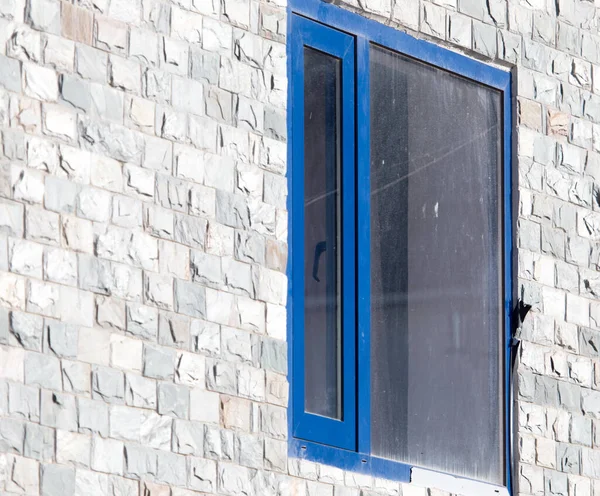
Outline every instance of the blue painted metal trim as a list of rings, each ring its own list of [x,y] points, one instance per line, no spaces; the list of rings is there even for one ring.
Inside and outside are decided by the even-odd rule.
[[[370,261],[370,148],[370,75],[369,65],[370,44],[367,38],[357,36],[357,123],[357,182],[360,186],[357,190],[357,219],[358,227],[357,231],[358,259],[357,269],[358,291],[357,310],[358,330],[358,449],[360,453],[368,455],[371,450],[371,399],[370,386],[371,382],[370,363],[370,311],[371,307],[370,288],[371,284]]]
[[[293,135],[291,165],[291,189],[293,198],[290,205],[290,232],[294,233],[290,251],[292,255],[290,259],[291,271],[289,275],[293,288],[290,296],[296,310],[291,312],[291,326],[294,330],[291,340],[293,361],[291,381],[293,385],[291,432],[293,436],[351,450],[356,450],[356,320],[355,297],[356,285],[355,272],[356,264],[354,247],[356,236],[355,207],[355,93],[354,38],[343,33],[298,16],[291,16],[292,33],[289,50],[292,72],[290,81],[291,87],[291,107]],[[304,327],[304,179],[304,47],[310,47],[339,58],[341,62],[341,104],[342,120],[341,124],[342,202],[342,357],[342,396],[343,418],[338,420],[305,412],[305,379],[304,362],[305,352]]]
[[[410,476],[411,466],[403,463],[366,455],[321,444],[295,439],[290,439],[289,457],[305,459],[341,468],[350,471],[402,482],[410,482]]]
[[[364,36],[372,42],[435,66],[449,71],[491,87],[502,90],[506,85],[507,80],[510,76],[507,72],[432,43],[428,41],[416,38],[394,28],[356,14],[320,0],[291,0],[291,10],[355,36]]]
[[[356,37],[357,139],[357,180],[361,187],[356,191],[360,208],[357,213],[358,267],[356,276],[358,283],[357,305],[358,325],[357,353],[358,435],[356,451],[320,444],[327,441],[313,442],[290,438],[289,455],[335,466],[343,469],[404,482],[410,481],[410,465],[370,456],[370,342],[369,338],[370,278],[369,270],[370,222],[369,165],[370,161],[369,138],[369,96],[368,51],[369,43],[375,43],[503,92],[504,131],[503,156],[504,293],[505,301],[505,390],[506,486],[513,495],[513,460],[511,386],[511,337],[514,288],[513,184],[516,179],[512,166],[512,101],[511,74],[427,41],[417,39],[400,31],[318,0],[290,0],[289,19],[298,19],[292,12],[314,19]],[[294,280],[294,264],[303,262],[296,249],[298,242],[294,234],[295,221],[293,211],[298,201],[302,206],[302,195],[294,190],[294,158],[293,148],[304,142],[294,123],[299,108],[292,89],[288,96],[289,117],[288,122],[288,163],[292,165],[292,173],[288,173],[289,195],[288,199],[290,248],[288,270],[289,285],[288,298],[288,340],[290,363],[290,371],[295,371],[299,361],[294,342],[299,341],[294,316],[294,295],[298,287],[298,279]],[[294,406],[288,420],[290,432],[294,433],[298,387],[293,376],[289,403]],[[288,57],[292,60],[298,47],[297,34],[292,26],[292,22],[288,22]],[[298,84],[297,67],[288,62],[288,79],[292,88]]]

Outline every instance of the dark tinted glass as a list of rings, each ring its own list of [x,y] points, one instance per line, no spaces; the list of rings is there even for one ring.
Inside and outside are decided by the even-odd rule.
[[[334,418],[341,418],[341,313],[340,290],[341,286],[340,175],[340,60],[309,48],[305,48],[304,55],[305,76],[304,89],[305,106],[304,111],[305,154],[304,171],[304,236],[305,264],[304,273],[305,289],[304,327],[305,335],[305,407],[308,412]]]
[[[502,134],[501,93],[387,50],[371,47],[371,259],[372,447],[373,455],[499,484],[503,483],[503,454],[502,308],[501,191],[500,186]]]

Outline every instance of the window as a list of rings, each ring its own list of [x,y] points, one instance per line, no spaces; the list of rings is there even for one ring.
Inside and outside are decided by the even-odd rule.
[[[409,481],[412,468],[417,467],[506,487],[510,486],[509,373],[512,263],[510,141],[510,74],[326,4],[314,9],[304,3],[306,15],[328,21],[329,26],[294,13],[291,17],[290,52],[291,186],[290,223],[290,325],[292,408],[290,421],[292,454],[384,477]]]

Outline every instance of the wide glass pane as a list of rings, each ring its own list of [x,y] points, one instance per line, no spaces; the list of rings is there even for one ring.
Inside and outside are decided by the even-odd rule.
[[[304,53],[304,142],[304,255],[304,295],[305,299],[304,318],[305,346],[305,409],[309,412],[333,418],[341,418],[341,307],[340,296],[341,278],[340,171],[340,60],[331,56],[306,47]]]
[[[392,52],[372,46],[371,51],[371,279],[372,453],[377,456],[402,461],[413,465],[500,484],[504,481],[503,436],[502,323],[502,241],[501,204],[502,97],[499,92]]]

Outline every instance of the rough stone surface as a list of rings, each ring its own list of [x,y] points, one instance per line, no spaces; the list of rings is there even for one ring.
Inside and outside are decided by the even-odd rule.
[[[446,492],[386,481],[288,457],[287,247],[287,84],[286,73],[287,0],[0,0],[0,425],[0,493],[52,496],[190,496],[199,495],[448,496]],[[519,190],[515,229],[518,294],[533,307],[521,331],[522,341],[515,372],[515,493],[521,496],[600,496],[600,35],[600,3],[580,0],[338,0],[335,5],[513,71],[515,166]]]

